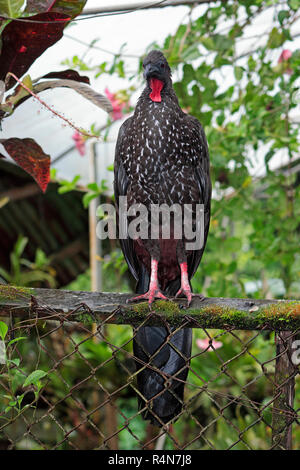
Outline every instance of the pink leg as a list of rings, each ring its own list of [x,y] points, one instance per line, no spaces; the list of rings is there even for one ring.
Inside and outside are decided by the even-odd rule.
[[[194,294],[191,292],[191,288],[188,276],[188,269],[187,262],[182,262],[184,263],[180,263],[181,275],[181,287],[177,293],[175,297],[177,298],[181,295],[185,295],[188,301],[188,306],[190,305],[192,298],[192,297],[196,296],[202,298],[200,299],[204,299],[204,296],[200,294]]]
[[[148,300],[150,306],[153,302],[156,297],[157,298],[161,299],[168,300],[166,296],[163,295],[160,289],[158,284],[157,273],[158,265],[158,261],[152,258],[151,263],[151,274],[149,288],[148,292],[144,294],[134,297],[127,302],[131,302],[141,300]]]

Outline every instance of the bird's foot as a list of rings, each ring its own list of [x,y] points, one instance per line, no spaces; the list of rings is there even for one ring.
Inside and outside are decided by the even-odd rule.
[[[127,303],[135,302],[137,301],[148,300],[149,305],[151,308],[151,304],[155,301],[153,300],[158,299],[169,300],[161,291],[158,286],[154,286],[149,288],[148,292],[144,294],[140,295],[137,296],[127,300]]]
[[[192,298],[196,297],[203,301],[205,298],[206,297],[201,294],[195,294],[191,292],[191,290],[190,286],[184,287],[182,286],[177,293],[176,292],[175,298],[177,298],[181,296],[185,296],[186,297],[188,302],[187,303],[188,307],[190,306],[192,299]]]
[[[188,266],[186,261],[181,263],[180,262],[181,276],[181,287],[175,296],[176,299],[180,296],[185,296],[187,299],[187,306],[189,307],[193,297],[197,297],[201,300],[203,300],[206,298],[201,294],[194,294],[192,293],[188,274]]]
[[[181,287],[177,293],[176,292],[175,298],[177,298],[181,296],[185,296],[187,298],[188,302],[188,306],[189,306],[192,300],[192,293],[190,288],[187,288]]]

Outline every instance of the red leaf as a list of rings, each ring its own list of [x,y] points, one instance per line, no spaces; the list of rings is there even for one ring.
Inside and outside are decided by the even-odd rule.
[[[90,84],[90,79],[86,76],[81,76],[77,71],[70,69],[63,71],[51,72],[47,74],[40,78],[61,79],[68,79],[76,81],[85,83]]]
[[[41,12],[50,11],[52,7],[56,0],[27,0],[26,4],[26,8],[25,11],[29,13],[34,13]]]
[[[27,0],[26,7],[25,11],[29,13],[39,13],[49,11],[54,11],[62,13],[65,13],[69,15],[73,18],[77,16],[82,10],[85,5],[87,0]]]
[[[45,192],[50,179],[50,156],[44,153],[42,149],[33,139],[27,138],[23,139],[15,138],[1,139],[0,142],[8,153],[14,159],[16,163],[34,178],[44,193]]]
[[[65,20],[70,18],[68,15],[56,12],[48,12],[25,18],[29,22],[22,22],[14,20],[9,23],[4,29],[2,35],[2,48],[0,56],[0,80],[4,81],[7,73],[12,72],[19,78],[25,73],[36,59],[48,48],[57,42],[63,36],[63,30],[67,23]],[[15,81],[11,76],[5,89],[8,89],[15,85]],[[28,20],[39,21],[47,21],[44,23],[32,23]]]

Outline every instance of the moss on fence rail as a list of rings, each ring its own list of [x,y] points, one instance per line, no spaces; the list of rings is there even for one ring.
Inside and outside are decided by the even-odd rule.
[[[166,322],[171,326],[176,327],[182,325],[189,327],[212,328],[225,329],[229,328],[240,329],[248,329],[295,330],[300,328],[300,301],[284,300],[232,299],[220,298],[207,298],[202,301],[198,298],[193,299],[191,307],[186,309],[186,299],[178,299],[171,301],[156,301],[150,311],[147,303],[131,304],[125,302],[132,296],[128,294],[83,292],[48,289],[28,289],[0,285],[0,316],[4,317],[12,315],[18,318],[39,318],[63,321],[74,321],[88,323],[94,321],[137,326],[147,321],[147,325],[161,325]]]

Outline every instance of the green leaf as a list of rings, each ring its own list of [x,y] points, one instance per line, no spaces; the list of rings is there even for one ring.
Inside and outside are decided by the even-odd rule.
[[[20,337],[16,338],[12,340],[8,343],[8,347],[9,346],[17,342],[28,338],[26,337]]]
[[[220,51],[225,51],[229,49],[234,45],[234,42],[230,37],[219,34],[215,34],[208,37],[205,37],[201,38],[201,41],[204,46],[209,50]]]
[[[243,68],[239,66],[235,66],[234,69],[234,74],[235,78],[239,81],[242,79],[244,70]]]
[[[220,113],[222,114],[218,115],[218,117],[216,119],[217,124],[220,126],[222,125],[225,120],[225,116],[223,112]]]
[[[61,186],[59,187],[58,191],[61,195],[62,194],[72,191],[76,189],[77,182],[79,181],[81,177],[80,175],[76,175],[73,179],[72,181],[64,180],[60,181]]]
[[[216,34],[212,36],[212,37],[214,44],[214,49],[220,51],[224,51],[231,48],[234,44],[234,41],[230,38],[227,36],[219,34]]]
[[[287,18],[289,17],[289,12],[285,10],[281,10],[278,14],[278,19],[281,25],[282,25],[283,21]]]
[[[35,370],[26,378],[23,384],[23,387],[25,387],[31,384],[36,385],[38,385],[37,384],[39,380],[47,375],[47,372],[46,372],[42,370]]]
[[[209,50],[214,50],[215,46],[214,47],[214,42],[211,37],[205,37],[201,38],[201,41],[204,47]]]
[[[83,202],[84,208],[86,208],[90,205],[89,204],[91,201],[99,196],[99,194],[94,192],[88,192],[90,193],[86,193],[83,197]]]
[[[4,341],[5,338],[8,331],[8,327],[5,322],[0,321],[0,336],[3,341]]]
[[[5,281],[9,281],[10,277],[10,275],[4,268],[0,267],[0,276],[2,276],[3,277]]]
[[[17,368],[20,364],[20,359],[18,358],[14,358],[16,359],[12,359],[8,360],[8,362],[13,364],[17,366]]]
[[[20,236],[19,237],[14,247],[14,251],[18,258],[22,255],[26,246],[28,242],[28,238]]]
[[[105,218],[106,215],[101,206],[98,206],[96,212],[96,216],[101,219]]]
[[[107,191],[108,190],[107,181],[108,180],[102,179],[100,185],[100,191],[103,192]]]
[[[14,407],[17,403],[17,400],[12,400],[14,401],[10,401],[9,404],[10,407]]]
[[[17,396],[17,401],[20,408],[23,399],[25,395],[25,393],[22,394]]]
[[[256,67],[256,61],[252,58],[254,57],[250,55],[248,59],[248,66],[250,71],[254,71]]]
[[[92,191],[93,191],[97,192],[99,189],[97,183],[93,182],[95,183],[89,183],[87,186],[87,188],[91,190]]]
[[[300,7],[300,0],[288,0],[288,4],[292,10],[297,11]]]
[[[50,179],[55,181],[56,179],[57,173],[57,169],[55,168],[51,168],[50,171]]]
[[[275,27],[274,27],[271,32],[268,39],[267,46],[271,48],[272,49],[280,47],[283,43],[285,39],[284,35],[278,31],[279,30]]]
[[[24,3],[24,0],[0,0],[0,10],[1,14],[6,15],[11,18],[16,18],[21,16],[22,15],[22,11],[21,9]]]
[[[267,171],[269,171],[269,162],[274,155],[274,150],[271,150],[267,152],[264,158],[266,166]]]
[[[182,60],[185,61],[191,61],[197,59],[199,56],[199,51],[198,46],[197,44],[193,44],[185,49],[182,53]]]
[[[183,76],[183,83],[186,85],[190,82],[195,79],[195,72],[191,64],[185,64],[183,68],[184,75]]]
[[[117,67],[118,72],[119,76],[119,77],[124,78],[125,78],[124,63],[124,61],[122,60],[118,62]]]
[[[37,268],[41,268],[48,264],[48,260],[46,255],[41,248],[37,248],[34,264],[35,264]]]

